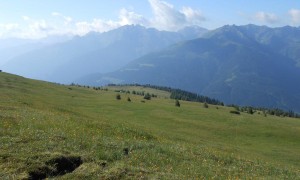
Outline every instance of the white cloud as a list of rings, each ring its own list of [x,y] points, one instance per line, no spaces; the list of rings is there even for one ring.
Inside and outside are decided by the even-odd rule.
[[[143,16],[132,11],[128,11],[128,10],[124,8],[120,10],[119,19],[120,26],[121,25],[137,24],[147,26],[149,22],[148,21],[148,20],[143,17]]]
[[[9,23],[7,24],[0,24],[0,28],[3,29],[5,29],[7,31],[11,31],[17,29],[19,26],[19,24],[13,23]]]
[[[288,12],[291,18],[292,22],[292,24],[297,25],[299,25],[300,23],[300,10],[296,9],[292,9]]]
[[[279,22],[279,19],[275,14],[271,13],[262,12],[258,12],[254,15],[253,19],[254,17],[254,20],[264,23],[270,24],[274,24]]]
[[[8,37],[14,34],[14,35],[17,34],[19,29],[20,25],[16,23],[8,23],[6,24],[0,24],[0,29],[3,31],[0,31],[0,37],[4,37],[8,36]]]
[[[29,21],[31,19],[27,16],[22,16],[22,19],[25,21]]]
[[[152,8],[154,14],[154,18],[153,18],[151,23],[153,26],[163,30],[172,30],[181,28],[185,23],[185,15],[176,10],[173,6],[163,1],[157,0],[149,0],[149,2]]]
[[[36,21],[29,25],[29,28],[36,32],[48,32],[54,29],[54,27],[50,26],[52,25],[47,24],[45,20],[39,20],[41,21]]]
[[[176,31],[186,26],[199,25],[206,20],[202,13],[198,10],[195,10],[189,7],[184,7],[180,10],[175,9],[173,5],[161,0],[148,0],[153,12],[153,17],[149,19],[145,18],[144,16],[133,11],[133,7],[130,10],[123,8],[119,11],[118,20],[105,20],[97,18],[85,21],[77,21],[71,17],[65,15],[59,12],[52,12],[49,17],[42,17],[45,19],[36,19],[26,16],[21,17],[23,21],[18,24],[0,24],[0,38],[7,37],[36,38],[45,37],[51,35],[60,35],[65,34],[80,35],[84,35],[91,31],[100,32],[104,32],[126,25],[139,24],[148,27],[153,27],[162,30]]]
[[[193,8],[187,7],[182,7],[184,8],[180,11],[184,14],[185,14],[187,22],[189,23],[187,24],[194,24],[196,25],[201,23],[206,20],[205,16],[203,15],[201,11],[192,9]]]
[[[149,2],[151,6],[153,11],[154,17],[151,21],[151,26],[155,27],[159,29],[166,30],[175,31],[182,28],[186,26],[196,25],[200,25],[206,19],[202,13],[189,7],[185,7],[180,11],[174,8],[174,6],[166,2],[159,0],[149,0]]]
[[[61,16],[61,13],[57,12],[52,12],[51,15],[54,16]]]
[[[68,16],[64,16],[64,15],[58,12],[52,12],[51,15],[55,17],[63,18],[64,19],[64,23],[66,24],[70,24],[73,20],[72,18]]]
[[[84,21],[76,22],[75,25],[75,29],[72,34],[83,35],[84,35],[91,31],[98,32],[104,32],[126,25],[137,25],[137,24],[141,25],[146,26],[149,24],[148,20],[143,17],[143,16],[132,11],[130,11],[124,8],[122,8],[119,13],[119,20],[117,21],[106,20],[98,19],[94,19],[90,22]]]
[[[32,20],[32,18],[29,24],[28,23],[25,31],[24,28],[19,28],[19,30],[15,33],[17,37],[24,38],[34,39],[39,38],[46,37],[46,36],[54,34],[55,28],[54,26],[47,23],[46,20]]]
[[[112,21],[104,21],[100,19],[95,19],[91,22],[87,22],[83,21],[81,22],[77,22],[75,25],[75,29],[73,32],[73,34],[80,35],[84,35],[92,31],[99,32],[103,32],[108,31],[115,28],[120,27],[119,23]]]

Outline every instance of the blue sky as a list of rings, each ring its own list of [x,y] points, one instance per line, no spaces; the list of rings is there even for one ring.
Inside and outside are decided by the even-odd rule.
[[[39,38],[52,35],[70,34],[75,35],[83,35],[91,31],[103,32],[128,24],[140,24],[149,27],[154,27],[161,30],[175,31],[186,26],[196,25],[210,29],[214,29],[227,24],[243,25],[248,24],[266,25],[271,27],[275,27],[288,25],[295,26],[300,26],[300,0],[253,0],[249,1],[243,0],[166,0],[98,0],[78,0],[74,1],[68,0],[0,0],[0,38],[14,37],[29,38]]]

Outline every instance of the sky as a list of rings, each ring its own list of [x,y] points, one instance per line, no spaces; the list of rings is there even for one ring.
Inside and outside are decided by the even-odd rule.
[[[138,24],[147,27],[152,27],[161,30],[176,31],[187,26],[192,26],[197,25],[209,29],[215,29],[224,25],[244,25],[248,24],[265,25],[270,27],[291,26],[300,26],[300,0],[253,0],[249,1],[243,0],[75,0],[0,0],[0,38],[40,38],[57,35],[84,35],[91,31],[104,32],[117,28],[124,25]]]

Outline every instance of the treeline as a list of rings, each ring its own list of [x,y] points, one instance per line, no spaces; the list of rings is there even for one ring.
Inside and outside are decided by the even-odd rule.
[[[211,98],[186,91],[179,89],[175,89],[170,87],[166,87],[147,84],[146,85],[134,84],[124,84],[120,85],[112,84],[108,84],[108,86],[135,86],[140,87],[149,88],[170,92],[170,98],[172,99],[188,101],[205,103],[215,105],[219,105],[224,106],[224,103],[218,100]],[[232,104],[229,104],[228,107],[234,107],[236,113],[242,112],[252,114],[256,113],[260,114],[261,112],[264,116],[271,115],[282,117],[285,117],[300,118],[300,114],[296,113],[293,111],[285,111],[281,109],[275,108],[256,107],[250,106],[240,106]],[[126,93],[138,95],[149,97],[157,97],[157,95],[146,93],[142,91],[142,92],[135,91],[129,92],[131,91],[120,90],[125,92]],[[99,87],[92,87],[93,89],[98,90],[103,90],[107,91],[108,89],[107,88]],[[83,86],[76,84],[72,83],[71,86],[90,88],[90,86]]]
[[[193,93],[178,89],[172,89],[170,97],[171,99],[175,99],[187,101],[197,102],[206,103],[214,105],[219,105],[224,106],[224,103],[215,99]]]
[[[120,85],[110,84],[107,86],[135,86],[139,87],[150,88],[159,90],[166,91],[171,93],[170,98],[173,99],[188,101],[206,103],[214,105],[220,105],[224,106],[224,103],[218,100],[204,96],[193,93],[179,89],[176,89],[168,87],[159,86],[147,84],[146,85],[134,84],[126,84]]]
[[[144,99],[146,99],[150,100],[152,96],[153,97],[157,97],[158,96],[152,93],[153,94],[151,94],[147,92],[146,94],[145,91],[136,91],[134,90],[130,92],[129,90],[125,90],[121,89],[122,90],[115,90],[115,92],[122,93],[137,95],[144,96]]]
[[[218,100],[211,98],[186,91],[180,89],[176,89],[168,87],[159,86],[147,84],[146,85],[134,84],[129,84],[119,85],[111,84],[108,86],[135,86],[146,87],[155,89],[169,92],[171,93],[170,98],[173,99],[188,101],[206,103],[214,105],[219,105],[224,106],[224,103]],[[245,107],[234,105],[226,105],[226,106],[235,108],[237,112],[242,112],[251,114],[258,113],[263,113],[264,116],[271,115],[282,117],[287,117],[300,118],[300,115],[292,111],[286,111],[276,108],[275,109],[269,108],[259,107],[245,106]]]
[[[122,86],[120,87],[125,86],[133,86],[146,88],[150,88],[164,91],[171,92],[172,90],[172,88],[168,87],[159,86],[147,84],[143,85],[139,84],[120,84],[122,85],[118,84],[119,85],[115,84],[109,84],[106,86]]]
[[[76,83],[72,83],[68,86],[75,86],[76,87],[89,88],[87,89],[92,88],[95,90],[99,90],[108,91],[108,89],[103,87],[97,87],[85,85],[75,84]]]
[[[274,109],[270,108],[259,107],[245,106],[244,107],[235,105],[227,105],[230,107],[234,107],[236,111],[243,112],[251,114],[257,113],[256,112],[260,114],[261,113],[266,116],[267,115],[272,115],[281,117],[285,117],[300,118],[300,114],[298,114],[293,111],[285,111],[281,109],[275,108]]]

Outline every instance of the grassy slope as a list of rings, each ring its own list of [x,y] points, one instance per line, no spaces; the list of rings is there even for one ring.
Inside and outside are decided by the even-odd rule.
[[[56,85],[50,83],[30,80],[0,72],[0,179],[13,178],[19,179],[27,177],[30,170],[43,165],[50,158],[59,155],[80,155],[85,162],[74,172],[58,177],[64,179],[76,178],[80,179],[85,178],[97,179],[102,178],[140,178],[145,177],[152,178],[183,179],[195,177],[224,178],[248,177],[285,178],[300,178],[300,140],[300,120],[272,116],[264,117],[258,114],[250,115],[246,114],[236,115],[228,113],[231,108],[211,106],[207,110],[200,103],[182,102],[180,108],[174,106],[174,100],[162,98],[154,98],[141,104],[142,97],[130,95],[132,102],[127,102],[126,94],[121,94],[122,100],[115,100],[115,91],[96,91],[91,89]],[[130,152],[128,157],[123,155],[123,148],[129,148]],[[107,166],[103,168],[100,164],[107,161]]]
[[[159,98],[169,98],[171,94],[172,93],[160,90],[150,88],[141,86],[109,86],[106,88],[112,91],[118,91],[122,90],[124,91],[128,91],[132,92],[133,91],[140,92],[144,92],[146,95],[146,93],[153,94],[157,95]]]

